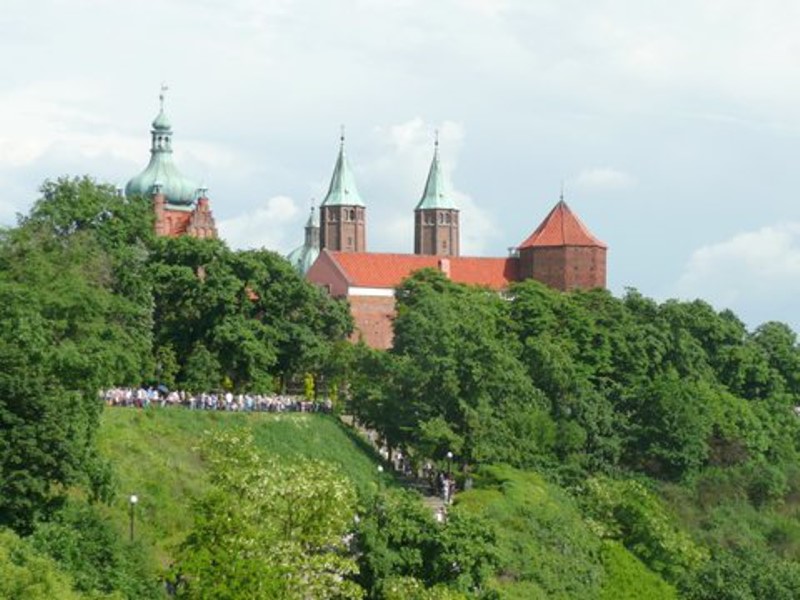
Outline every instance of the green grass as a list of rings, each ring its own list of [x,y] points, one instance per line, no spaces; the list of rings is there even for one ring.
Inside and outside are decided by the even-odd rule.
[[[535,472],[525,472],[502,466],[486,466],[476,473],[474,489],[456,496],[457,509],[484,516],[492,522],[496,530],[500,567],[491,585],[503,600],[568,599],[626,598],[675,599],[675,591],[656,574],[650,571],[621,545],[600,539],[585,520],[574,500]]]
[[[104,411],[98,441],[101,454],[112,462],[117,480],[117,496],[107,512],[118,525],[121,535],[128,535],[130,493],[139,497],[135,518],[135,535],[144,545],[153,548],[155,558],[164,566],[168,565],[173,550],[183,539],[192,526],[192,500],[207,488],[204,466],[198,452],[198,446],[205,432],[217,429],[245,428],[251,432],[257,445],[264,453],[285,460],[314,458],[328,462],[352,481],[362,499],[369,498],[377,488],[377,456],[363,440],[341,425],[334,417],[317,414],[226,413],[155,408],[147,410],[124,408],[109,408]]]

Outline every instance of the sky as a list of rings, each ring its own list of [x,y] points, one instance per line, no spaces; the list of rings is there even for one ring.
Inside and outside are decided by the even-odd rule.
[[[185,175],[206,185],[222,237],[234,248],[264,247],[285,253],[301,243],[310,205],[324,198],[337,153],[341,126],[345,125],[347,154],[367,209],[367,244],[370,251],[412,252],[413,210],[423,191],[436,131],[448,184],[462,212],[462,254],[501,257],[530,234],[558,200],[563,185],[565,200],[595,235],[608,244],[608,286],[616,296],[630,287],[658,300],[703,298],[719,310],[731,308],[751,329],[770,319],[783,321],[800,331],[800,168],[800,3],[789,0],[592,0],[136,0],[3,0],[0,24],[0,225],[10,225],[36,201],[43,180],[85,174],[122,187],[148,163],[150,121],[157,115],[160,85],[167,82],[166,109],[174,128],[174,159]]]

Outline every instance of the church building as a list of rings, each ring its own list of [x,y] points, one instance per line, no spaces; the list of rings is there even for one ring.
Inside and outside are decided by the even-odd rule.
[[[201,238],[217,238],[217,231],[207,194],[207,189],[196,184],[183,176],[173,161],[172,139],[173,135],[171,124],[164,111],[164,93],[167,87],[162,87],[160,97],[160,111],[152,123],[150,158],[149,163],[143,171],[128,182],[125,188],[125,196],[130,197],[139,196],[152,201],[155,215],[155,230],[157,235],[173,237],[184,235]]]
[[[289,260],[310,281],[325,288],[334,296],[348,299],[356,328],[355,339],[362,339],[372,347],[386,349],[392,345],[392,323],[395,313],[394,289],[410,274],[422,268],[435,268],[455,282],[482,286],[500,292],[514,282],[532,278],[561,291],[605,287],[607,246],[593,235],[561,198],[539,226],[506,257],[461,257],[460,252],[460,215],[456,204],[448,193],[440,163],[437,139],[424,191],[414,210],[414,254],[366,252],[366,204],[356,189],[355,180],[345,156],[343,137],[331,182],[317,221],[313,207],[306,228],[305,243],[290,253]]]

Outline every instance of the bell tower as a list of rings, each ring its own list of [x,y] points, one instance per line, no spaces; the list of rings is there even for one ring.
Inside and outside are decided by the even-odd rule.
[[[366,207],[358,192],[353,175],[345,155],[344,146],[345,136],[342,130],[339,152],[327,194],[320,206],[320,248],[340,252],[366,252],[366,230],[365,215]]]
[[[414,254],[421,255],[458,256],[460,252],[459,229],[459,211],[456,207],[454,202],[447,192],[439,159],[439,143],[437,134],[433,157],[423,194],[415,209]]]

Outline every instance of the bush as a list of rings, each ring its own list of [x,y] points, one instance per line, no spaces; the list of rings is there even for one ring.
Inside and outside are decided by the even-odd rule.
[[[72,582],[68,575],[59,570],[57,565],[49,558],[40,554],[27,542],[8,530],[2,529],[0,533],[0,598],[34,600],[80,600],[85,597],[72,590]]]
[[[122,597],[131,599],[158,598],[162,596],[155,572],[150,566],[141,547],[121,539],[120,533],[91,506],[77,502],[70,502],[48,522],[39,524],[31,539],[33,546],[39,551],[52,557],[74,580],[76,589],[87,594],[119,592]]]

